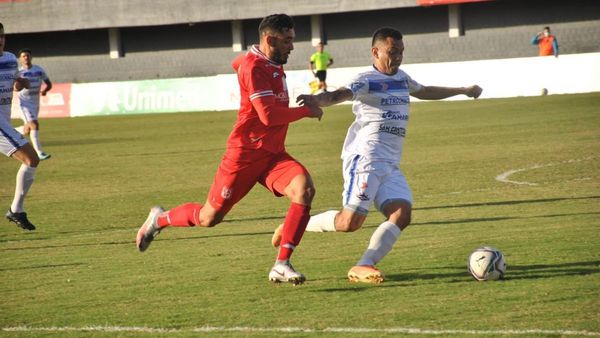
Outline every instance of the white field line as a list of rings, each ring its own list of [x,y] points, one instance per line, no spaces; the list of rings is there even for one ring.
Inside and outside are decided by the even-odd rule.
[[[584,158],[580,159],[573,159],[556,163],[541,164],[537,164],[529,167],[517,169],[509,170],[495,177],[496,180],[505,183],[509,183],[513,184],[522,185],[536,186],[539,184],[530,182],[518,181],[514,181],[507,178],[516,173],[531,170],[547,167],[555,166],[565,164],[580,162],[594,159],[594,156]]]
[[[214,333],[225,332],[265,332],[288,333],[383,333],[396,333],[422,335],[474,335],[478,336],[485,335],[530,335],[534,334],[545,335],[580,336],[600,336],[600,332],[569,330],[555,330],[533,329],[514,330],[510,329],[506,330],[471,330],[404,328],[400,327],[394,328],[343,328],[345,327],[318,329],[312,328],[288,327],[273,328],[263,327],[218,327],[208,326],[192,328],[157,328],[133,326],[129,327],[125,326],[91,326],[73,327],[69,326],[63,327],[40,327],[19,326],[15,327],[8,327],[2,328],[2,331],[9,332],[103,332],[158,333],[175,333],[214,332]]]

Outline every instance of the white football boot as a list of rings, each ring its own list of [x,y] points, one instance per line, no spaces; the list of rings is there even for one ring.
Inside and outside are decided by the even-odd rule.
[[[289,282],[294,285],[298,285],[304,283],[305,279],[304,275],[296,271],[295,270],[292,265],[288,262],[289,263],[276,263],[271,270],[269,274],[269,281],[276,283],[285,282]]]
[[[159,215],[165,211],[160,205],[152,207],[148,216],[146,220],[143,224],[138,231],[136,239],[136,245],[140,252],[144,252],[149,246],[156,236],[160,233],[161,229],[157,223],[157,219]]]

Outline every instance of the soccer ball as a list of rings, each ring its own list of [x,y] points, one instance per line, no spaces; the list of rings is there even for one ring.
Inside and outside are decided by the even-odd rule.
[[[478,248],[471,253],[468,259],[468,271],[476,280],[480,281],[495,280],[502,279],[506,270],[506,265],[503,254],[500,251],[493,247],[486,246]]]

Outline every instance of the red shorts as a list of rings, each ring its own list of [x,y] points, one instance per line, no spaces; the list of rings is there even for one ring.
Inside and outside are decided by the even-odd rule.
[[[275,195],[279,197],[284,195],[284,190],[295,177],[299,175],[309,176],[307,169],[286,152],[274,154],[261,149],[252,150],[238,149],[228,149],[223,157],[216,174],[208,198],[209,203],[219,212],[227,212],[250,191],[257,182],[263,185]]]

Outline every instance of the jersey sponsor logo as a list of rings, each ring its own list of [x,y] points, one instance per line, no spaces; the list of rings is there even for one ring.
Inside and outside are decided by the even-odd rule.
[[[279,73],[275,71],[272,75],[274,79],[275,78],[276,78],[280,76],[280,74]]]
[[[228,199],[231,198],[232,194],[232,189],[226,186],[225,185],[222,189],[221,193],[221,197],[224,199]]]
[[[351,91],[355,93],[365,86],[365,83],[361,82],[353,82],[351,85]]]
[[[13,88],[11,87],[7,87],[9,88],[0,88],[0,93],[6,93],[13,92]]]
[[[12,74],[0,74],[0,81],[11,80],[12,80],[16,77]]]
[[[378,131],[381,132],[392,134],[401,137],[405,137],[406,129],[402,127],[387,125],[380,125]]]
[[[382,118],[385,119],[389,120],[393,120],[408,121],[409,117],[408,118],[408,114],[403,114],[402,112],[398,111],[387,111],[382,114]]]
[[[0,98],[0,105],[11,105],[12,103],[12,97],[7,97],[3,98]]]
[[[408,97],[388,96],[389,97],[382,98],[380,104],[380,105],[384,106],[395,105],[405,105],[409,104],[409,100]]]
[[[14,69],[16,70],[18,66],[17,62],[15,61],[8,61],[4,62],[0,62],[0,70]]]
[[[404,80],[381,80],[369,81],[369,92],[380,92],[404,90],[408,89],[408,84],[407,80],[403,79]]]
[[[278,93],[274,96],[279,100],[282,101],[288,101],[289,99],[289,97],[287,91],[283,91]]]

